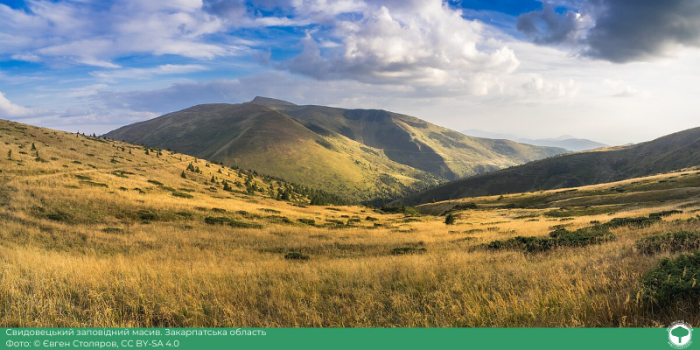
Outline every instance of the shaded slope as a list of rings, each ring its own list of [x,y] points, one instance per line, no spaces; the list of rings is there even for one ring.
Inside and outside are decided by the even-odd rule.
[[[564,155],[542,160],[511,168],[460,180],[433,188],[410,196],[402,200],[405,204],[414,204],[460,198],[563,188],[616,181],[700,165],[700,128],[695,128],[666,136],[652,141],[632,146],[605,149]]]

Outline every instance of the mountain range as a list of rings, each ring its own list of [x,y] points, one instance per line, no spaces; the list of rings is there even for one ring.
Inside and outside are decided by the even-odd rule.
[[[700,165],[700,128],[694,128],[669,135],[647,142],[629,146],[610,147],[596,150],[561,155],[490,173],[462,179],[411,195],[401,200],[403,204],[411,205],[452,199],[565,188],[610,182],[676,170]]]
[[[373,198],[395,198],[419,189],[564,153],[565,149],[522,144],[507,140],[498,140],[470,137],[410,116],[374,109],[347,109],[310,105],[303,106],[260,96],[249,102],[238,104],[213,104],[199,105],[150,120],[122,127],[106,134],[108,138],[172,150],[209,160],[237,166],[304,185],[342,195],[354,200],[365,200]]]
[[[476,137],[499,139],[506,139],[515,141],[521,143],[541,146],[562,148],[573,152],[596,149],[599,148],[608,147],[609,145],[595,141],[577,138],[569,135],[565,135],[555,138],[550,138],[534,139],[521,137],[513,134],[489,132],[473,129],[461,131],[463,134]]]

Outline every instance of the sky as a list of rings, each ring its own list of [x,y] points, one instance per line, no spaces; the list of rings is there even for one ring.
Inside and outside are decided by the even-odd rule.
[[[0,0],[0,118],[68,131],[100,134],[124,125],[142,121],[202,103],[243,103],[261,95],[301,104],[316,104],[347,108],[378,108],[411,115],[456,130],[474,129],[533,138],[549,138],[567,134],[615,145],[640,142],[700,125],[700,1],[682,0],[464,0],[460,1],[422,0],[266,0],[256,1],[224,0],[114,1],[92,0]]]

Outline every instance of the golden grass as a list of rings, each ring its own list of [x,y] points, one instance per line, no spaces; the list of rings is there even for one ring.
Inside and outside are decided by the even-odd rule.
[[[11,123],[0,123],[0,166],[0,326],[79,327],[165,326],[296,327],[497,327],[660,326],[679,319],[698,324],[700,317],[694,309],[656,309],[638,300],[639,278],[666,255],[649,256],[637,253],[633,248],[636,239],[670,230],[699,230],[698,223],[674,222],[696,216],[687,210],[645,229],[619,228],[616,241],[582,248],[563,248],[542,254],[474,249],[477,245],[518,236],[546,236],[554,225],[569,224],[571,229],[588,226],[591,220],[607,221],[614,217],[646,215],[654,211],[676,208],[687,202],[659,203],[647,207],[629,206],[614,213],[573,217],[571,221],[542,215],[550,209],[493,209],[460,211],[455,225],[444,225],[444,217],[426,216],[411,219],[399,214],[382,214],[363,207],[301,207],[263,197],[209,190],[211,175],[237,180],[237,175],[218,174],[219,165],[199,165],[206,173],[182,179],[179,174],[194,159],[179,154],[145,155],[141,147],[114,142],[105,143],[59,132],[44,134],[45,129],[16,130]],[[223,216],[264,226],[257,230],[204,223],[206,216]],[[193,198],[178,198],[146,180],[157,180],[169,187],[194,189]],[[17,155],[19,143],[28,149],[33,141],[47,163],[35,161],[30,155]],[[425,247],[424,254],[391,255],[393,247]],[[309,261],[286,260],[283,255],[293,250],[311,256]],[[340,228],[323,225],[332,220],[346,221],[355,217],[360,221]],[[82,182],[75,174],[85,175],[108,187],[96,187]],[[143,220],[137,216],[140,209],[156,213],[157,219]],[[115,168],[135,173],[125,178],[111,174]],[[78,146],[91,150],[92,157],[69,149]],[[46,215],[61,212],[69,217],[53,221]],[[112,151],[124,157],[123,163],[111,163]],[[276,222],[270,215],[286,216],[292,223]],[[316,227],[297,222],[301,219],[315,219]],[[131,147],[132,153],[113,150],[118,146]],[[13,161],[5,158],[8,149],[13,149]]]

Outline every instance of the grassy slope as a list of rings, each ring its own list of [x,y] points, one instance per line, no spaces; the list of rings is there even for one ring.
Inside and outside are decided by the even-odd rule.
[[[407,197],[401,200],[408,205],[461,198],[574,187],[592,184],[609,182],[666,172],[693,166],[700,164],[700,127],[669,135],[649,142],[627,147],[620,147],[563,155],[526,164],[490,173],[463,179],[436,187]]]
[[[235,105],[218,104],[197,106],[148,121],[121,128],[107,134],[110,138],[172,149],[204,158],[236,165],[359,200],[381,197],[393,197],[407,193],[410,189],[435,185],[440,181],[497,169],[556,154],[562,150],[522,145],[507,141],[482,140],[468,137],[414,118],[377,110],[347,110],[317,106],[298,106],[282,101],[258,98],[251,103]]]
[[[657,326],[681,319],[694,324],[700,321],[694,307],[655,308],[637,298],[641,276],[669,254],[643,255],[633,249],[636,239],[666,232],[700,229],[696,215],[700,205],[691,193],[681,197],[659,196],[653,191],[694,190],[699,179],[697,171],[609,186],[631,186],[622,193],[604,187],[583,189],[551,198],[548,192],[475,199],[481,209],[456,211],[456,225],[445,226],[443,217],[384,214],[362,207],[303,207],[257,195],[223,191],[221,185],[208,182],[211,175],[241,180],[235,172],[199,161],[203,174],[179,175],[194,158],[180,154],[146,155],[141,147],[0,121],[0,325],[5,327],[30,326],[186,326],[285,327],[298,326]],[[646,228],[616,228],[616,241],[580,248],[564,248],[536,256],[516,251],[486,251],[474,248],[482,244],[518,236],[546,236],[555,224],[572,229],[588,226],[590,221],[643,215],[672,208],[685,211]],[[564,209],[570,216],[552,216],[558,202],[597,199],[591,207]],[[205,217],[224,217],[260,227],[246,228],[206,224]],[[652,198],[644,203],[608,202],[633,189]],[[175,197],[165,186],[189,189],[192,198]],[[294,250],[310,257],[307,261],[286,260],[284,255]],[[500,203],[530,202],[526,208],[506,209]],[[571,194],[597,191],[614,197],[576,196]],[[415,251],[422,254],[393,255],[394,249]],[[304,225],[297,219],[314,219],[315,226]],[[46,162],[37,161],[31,143]],[[161,187],[147,180],[163,182]]]
[[[506,140],[496,140],[471,137],[424,121],[417,118],[381,110],[365,110],[359,109],[351,110],[319,106],[301,106],[280,103],[276,100],[257,98],[252,103],[262,104],[303,121],[310,129],[321,128],[340,134],[352,140],[383,150],[393,160],[443,177],[449,180],[477,174],[527,162],[563,153],[561,149],[541,147],[521,144]]]

